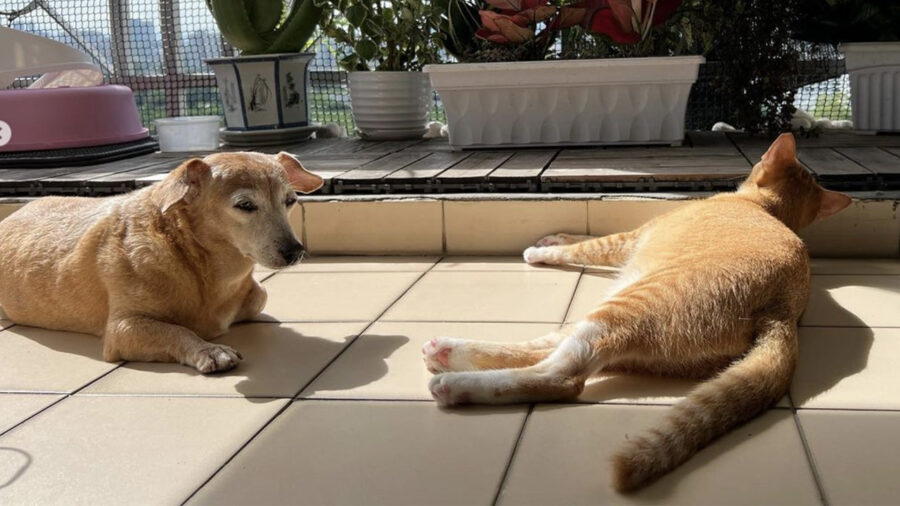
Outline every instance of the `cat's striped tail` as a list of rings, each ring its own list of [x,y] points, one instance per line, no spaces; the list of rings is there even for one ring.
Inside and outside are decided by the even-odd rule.
[[[698,451],[720,436],[760,413],[776,402],[787,392],[795,366],[797,349],[797,326],[790,322],[770,322],[759,334],[755,344],[746,355],[714,378],[696,387],[684,400],[677,404],[661,426],[640,437],[630,439],[613,457],[613,486],[620,492],[633,491],[651,482],[686,461]]]

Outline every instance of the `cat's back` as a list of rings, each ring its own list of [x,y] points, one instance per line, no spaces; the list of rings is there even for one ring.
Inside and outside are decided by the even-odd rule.
[[[675,275],[701,292],[707,287],[716,292],[736,290],[751,298],[777,288],[783,289],[794,298],[805,300],[809,279],[809,259],[804,243],[792,230],[755,203],[730,195],[691,203],[658,218],[646,226],[641,238],[641,244],[632,261],[633,266],[643,274],[655,273]]]
[[[693,202],[660,217],[649,224],[643,238],[645,250],[680,257],[742,257],[750,255],[765,257],[771,261],[783,257],[787,260],[798,256],[807,257],[804,242],[790,229],[755,203],[737,197],[727,196]]]

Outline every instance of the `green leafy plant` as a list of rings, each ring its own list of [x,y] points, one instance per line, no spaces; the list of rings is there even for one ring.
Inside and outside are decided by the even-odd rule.
[[[377,70],[382,71],[417,71],[427,64],[439,62],[441,42],[440,27],[442,12],[441,7],[426,0],[377,0],[370,2],[359,0],[330,0],[330,8],[322,24],[324,34],[336,42],[340,66],[349,71]]]
[[[281,0],[206,0],[207,5],[225,39],[244,54],[266,54],[299,52],[306,48],[323,14],[322,7],[317,4],[316,0],[296,0],[286,3]]]

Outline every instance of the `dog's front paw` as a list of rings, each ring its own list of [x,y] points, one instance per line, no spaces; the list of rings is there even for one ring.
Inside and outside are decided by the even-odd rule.
[[[210,373],[229,370],[237,366],[242,359],[241,354],[228,345],[208,343],[210,344],[195,353],[191,364],[200,372],[205,374]]]

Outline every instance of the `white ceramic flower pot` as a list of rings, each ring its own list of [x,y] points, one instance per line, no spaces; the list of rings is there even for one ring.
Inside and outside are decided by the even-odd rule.
[[[225,118],[226,130],[237,131],[292,128],[309,125],[307,90],[308,77],[307,68],[315,53],[286,53],[284,54],[256,55],[227,58],[205,59],[215,73]]]
[[[839,50],[844,54],[846,69],[850,77],[851,107],[854,129],[875,132],[900,132],[900,42],[869,42],[840,44]]]
[[[700,56],[639,58],[429,65],[425,68],[446,109],[450,143],[455,148],[486,148],[510,146],[542,146],[633,144],[680,144],[684,136],[684,120],[688,96],[704,58]]]
[[[361,138],[375,140],[390,140],[416,138],[421,138],[426,131],[426,126],[432,105],[432,91],[427,75],[421,72],[362,71],[349,73],[349,82],[352,114]]]

